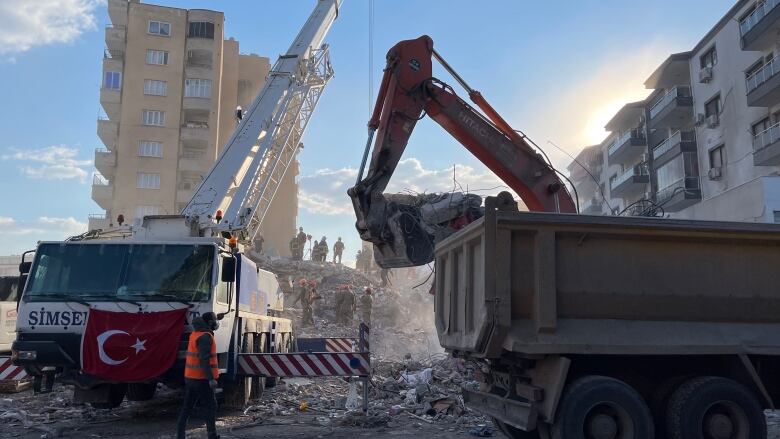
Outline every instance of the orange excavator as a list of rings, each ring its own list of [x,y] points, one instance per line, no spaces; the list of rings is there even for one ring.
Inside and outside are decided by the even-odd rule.
[[[434,49],[432,39],[426,35],[416,39],[401,41],[388,51],[386,66],[374,110],[368,125],[369,135],[355,186],[348,190],[357,218],[356,227],[362,239],[374,243],[374,255],[379,267],[390,268],[422,265],[433,260],[435,244],[447,235],[432,233],[423,220],[419,204],[408,202],[408,198],[389,196],[383,193],[402,156],[415,125],[426,114],[438,123],[514,191],[531,211],[577,213],[577,204],[556,171],[520,132],[513,129],[483,97],[478,91],[472,89]],[[471,100],[482,112],[478,111],[458,96],[449,85],[432,76],[432,61],[434,57],[468,93]],[[448,230],[456,230],[481,216],[479,209],[464,209],[460,217],[448,219]],[[369,151],[376,132],[376,137],[367,173],[363,178]]]

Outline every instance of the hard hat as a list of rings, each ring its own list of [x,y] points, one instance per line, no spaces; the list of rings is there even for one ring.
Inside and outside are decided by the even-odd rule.
[[[299,285],[305,285],[307,284],[307,280],[304,278],[302,278],[298,281]]]

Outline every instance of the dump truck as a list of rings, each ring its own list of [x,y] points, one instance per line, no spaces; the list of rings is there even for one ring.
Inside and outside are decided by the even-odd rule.
[[[368,125],[369,135],[355,186],[349,189],[361,239],[373,243],[375,260],[383,269],[435,263],[435,323],[442,347],[476,367],[478,385],[463,388],[464,404],[493,418],[497,428],[513,439],[766,439],[767,431],[764,409],[772,409],[780,393],[780,269],[780,225],[684,221],[664,218],[579,215],[575,191],[568,191],[561,175],[536,144],[502,118],[433,48],[432,38],[426,36],[400,42],[390,49],[376,105]],[[529,212],[521,212],[513,195],[506,191],[477,204],[473,197],[438,197],[383,193],[404,151],[417,121],[429,115],[517,194]],[[456,95],[452,86],[432,76],[432,59],[436,59],[466,91],[481,113]],[[377,137],[368,164],[369,152],[375,133]],[[435,204],[445,199],[445,209]]]

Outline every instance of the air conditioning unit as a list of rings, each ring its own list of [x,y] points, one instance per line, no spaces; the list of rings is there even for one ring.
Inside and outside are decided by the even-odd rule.
[[[722,168],[720,167],[714,167],[710,169],[709,168],[708,175],[709,179],[712,180],[720,180],[722,176]]]
[[[695,120],[695,125],[697,126],[701,126],[705,123],[706,119],[706,118],[705,114],[701,113],[697,113]]]
[[[709,116],[708,116],[706,120],[707,127],[710,128],[714,128],[718,126],[719,124],[719,118],[718,114],[713,114]]]
[[[702,83],[709,83],[713,78],[713,71],[712,67],[704,67],[706,68],[702,68],[699,72],[699,82]]]

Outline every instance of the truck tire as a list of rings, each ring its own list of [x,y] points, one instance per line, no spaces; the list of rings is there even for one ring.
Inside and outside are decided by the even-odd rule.
[[[741,384],[733,380],[721,377],[706,376],[691,379],[682,384],[674,393],[670,399],[667,410],[667,435],[669,439],[719,438],[730,439],[767,439],[767,425],[762,406],[755,394]]]
[[[223,384],[224,400],[224,407],[231,409],[242,409],[248,404],[251,399],[252,389],[252,377],[236,375],[234,379],[227,379],[221,380]],[[250,341],[251,334],[245,334],[242,339],[241,353],[251,353],[252,344]]]
[[[496,428],[500,431],[507,437],[511,439],[540,439],[540,436],[538,430],[532,432],[528,432],[520,430],[501,421],[493,418],[493,423]]]
[[[127,384],[104,384],[110,386],[108,394],[108,401],[102,402],[90,402],[91,406],[96,409],[112,409],[120,406],[124,399],[127,391]]]
[[[127,385],[127,399],[130,401],[144,401],[151,400],[155,393],[157,387],[156,383],[132,383]]]
[[[654,439],[654,424],[649,408],[639,393],[626,383],[613,378],[602,376],[587,376],[573,381],[565,389],[552,430],[552,439]]]

